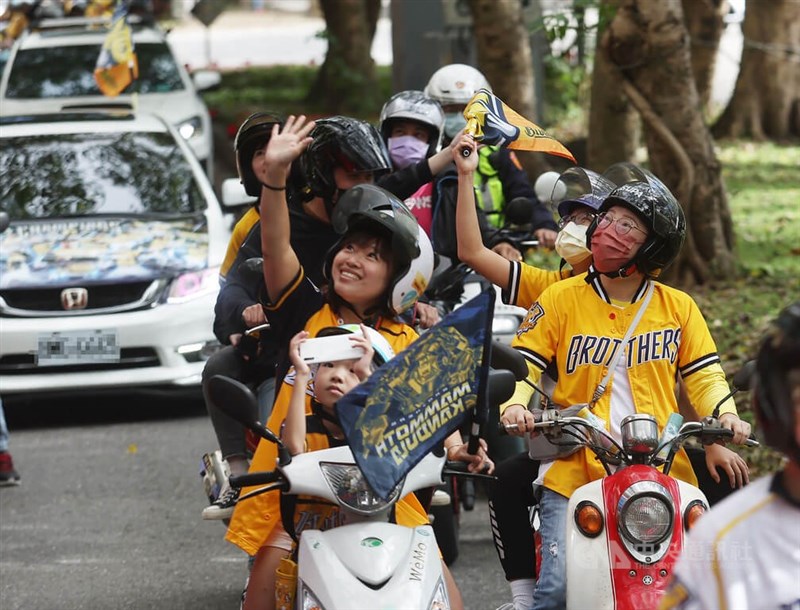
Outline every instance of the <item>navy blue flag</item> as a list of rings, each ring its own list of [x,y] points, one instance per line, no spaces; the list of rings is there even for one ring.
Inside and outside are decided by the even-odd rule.
[[[448,315],[397,356],[382,366],[368,379],[339,400],[336,409],[344,432],[358,465],[374,491],[385,500],[400,480],[428,453],[458,428],[484,395],[490,360],[492,316],[496,291],[491,287]]]

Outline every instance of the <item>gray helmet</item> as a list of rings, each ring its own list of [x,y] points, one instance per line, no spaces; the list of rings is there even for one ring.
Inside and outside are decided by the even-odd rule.
[[[624,276],[634,266],[648,277],[655,278],[676,259],[684,242],[686,230],[686,220],[681,206],[666,186],[649,171],[639,168],[646,180],[629,182],[612,190],[601,206],[598,211],[603,212],[616,205],[621,205],[635,212],[643,220],[649,231],[649,236],[632,260],[612,275]],[[587,232],[587,245],[591,246],[591,239],[597,227],[598,219],[594,219]]]
[[[429,130],[429,148],[426,156],[429,157],[437,152],[441,141],[445,119],[443,110],[438,102],[420,91],[410,90],[396,93],[383,106],[380,116],[380,130],[383,141],[387,144],[394,122],[401,120],[410,120],[424,125]]]

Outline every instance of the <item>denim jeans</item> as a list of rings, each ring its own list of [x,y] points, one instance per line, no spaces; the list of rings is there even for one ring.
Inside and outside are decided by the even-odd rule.
[[[566,523],[568,502],[567,498],[544,487],[539,504],[540,514],[541,564],[539,576],[534,596],[534,603],[533,610],[563,610],[566,605]]]

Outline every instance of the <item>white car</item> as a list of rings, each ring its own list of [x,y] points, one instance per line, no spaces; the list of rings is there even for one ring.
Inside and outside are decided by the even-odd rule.
[[[99,106],[124,108],[128,111],[154,113],[172,124],[186,140],[210,177],[213,169],[213,138],[209,111],[197,92],[217,86],[222,79],[217,71],[200,70],[190,75],[176,59],[163,31],[155,26],[132,24],[132,35],[139,68],[139,77],[118,97],[105,97],[98,88],[93,75],[100,50],[108,32],[107,23],[96,19],[67,18],[40,21],[35,30],[24,32],[12,47],[0,83],[0,116],[40,113],[87,109]]]
[[[101,389],[197,389],[206,358],[219,346],[211,330],[220,268],[230,234],[210,182],[188,146],[172,126],[155,116],[97,112],[0,118],[0,221],[0,282],[0,396],[85,392]]]

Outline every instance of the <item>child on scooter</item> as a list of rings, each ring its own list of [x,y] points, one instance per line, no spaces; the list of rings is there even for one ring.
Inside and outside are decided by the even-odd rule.
[[[355,334],[346,326],[323,328],[317,333],[317,337],[350,334],[348,338],[353,347],[363,349],[363,355],[358,359],[344,359],[310,365],[303,360],[300,354],[300,347],[311,335],[305,330],[295,335],[289,343],[289,357],[294,368],[295,374],[288,411],[281,433],[281,438],[292,456],[321,448],[318,442],[312,442],[309,436],[315,433],[326,435],[328,446],[346,444],[343,432],[334,411],[334,405],[338,400],[370,375],[374,366],[378,366],[395,355],[392,348],[379,333],[361,324],[359,328],[362,334]],[[306,415],[306,393],[312,392],[312,407],[315,411],[310,415]],[[382,344],[379,355],[375,350],[372,342]],[[312,374],[312,365],[316,369]]]
[[[362,324],[359,328],[362,334],[353,334],[353,325],[323,328],[317,334],[317,338],[347,333],[353,346],[364,351],[360,358],[335,360],[309,365],[300,354],[301,346],[311,335],[306,331],[301,331],[292,338],[289,345],[289,359],[294,368],[293,384],[286,418],[282,426],[280,437],[291,455],[314,451],[347,444],[334,410],[335,404],[341,397],[367,378],[374,368],[395,355],[393,349],[380,334]],[[338,507],[317,502],[305,503],[300,495],[295,508],[295,536],[299,536],[306,527],[325,529],[324,524],[339,524]],[[279,522],[273,529],[265,546],[262,562],[279,565],[283,558],[290,559],[294,540]],[[275,589],[277,598],[294,589],[291,583],[281,584],[281,576],[277,574],[265,574],[263,585],[266,590]],[[306,414],[306,398],[309,393],[312,397],[312,414]],[[372,347],[375,342],[378,351]]]

